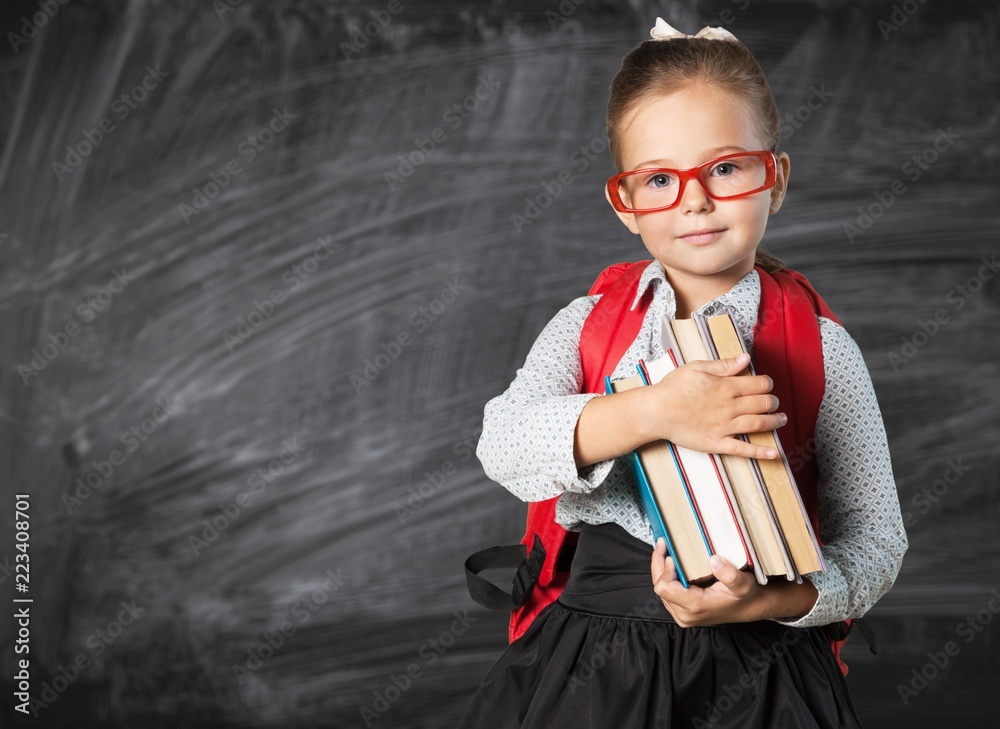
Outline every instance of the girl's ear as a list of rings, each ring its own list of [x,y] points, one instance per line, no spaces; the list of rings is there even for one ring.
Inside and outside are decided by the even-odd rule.
[[[777,160],[775,185],[771,189],[771,200],[769,212],[773,214],[777,212],[780,208],[784,197],[786,193],[790,171],[790,160],[789,155],[783,151],[775,154]]]
[[[634,234],[638,235],[640,233],[633,213],[623,213],[614,208],[607,186],[605,185],[604,190],[606,199],[611,206],[615,213],[626,227]]]

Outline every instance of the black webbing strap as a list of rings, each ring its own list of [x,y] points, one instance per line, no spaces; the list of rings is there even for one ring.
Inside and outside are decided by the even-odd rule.
[[[536,583],[544,562],[546,553],[539,536],[535,535],[532,550],[529,558],[525,545],[494,546],[470,555],[465,562],[465,567],[469,592],[472,598],[479,604],[490,609],[511,611],[525,605]],[[505,592],[478,574],[485,569],[502,569],[513,568],[517,570],[513,578],[511,593]]]
[[[546,554],[540,538],[536,533],[529,558],[524,544],[491,547],[472,554],[464,561],[470,596],[479,604],[489,609],[511,611],[521,607],[526,603],[538,579]],[[838,641],[846,638],[856,626],[865,639],[872,654],[877,656],[877,637],[872,627],[862,618],[854,618],[848,626],[844,621],[824,626],[828,636]],[[478,574],[485,569],[517,569],[512,581],[512,591],[508,594]],[[564,544],[557,562],[557,571],[569,571],[576,544]]]
[[[856,625],[866,641],[870,651],[873,655],[877,655],[877,640],[875,632],[868,622],[862,618],[854,618],[848,626],[844,621],[824,626],[828,636],[837,641],[841,641],[847,638]]]
[[[875,632],[868,622],[862,618],[857,618],[852,620],[852,626],[855,624],[868,644],[870,652],[874,655],[877,655],[877,640]]]

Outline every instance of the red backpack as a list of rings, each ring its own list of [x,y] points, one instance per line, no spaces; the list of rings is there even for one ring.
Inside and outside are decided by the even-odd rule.
[[[754,330],[754,366],[756,374],[769,374],[774,382],[773,390],[789,419],[777,432],[787,454],[806,446],[814,434],[816,418],[825,388],[825,374],[817,314],[840,322],[801,273],[786,268],[772,275],[755,265],[760,278],[761,296],[758,318]],[[510,643],[521,636],[540,612],[559,597],[566,584],[579,533],[566,530],[554,520],[557,497],[528,504],[527,528],[519,545],[485,549],[470,556],[465,563],[470,595],[480,604],[493,609],[512,610],[509,627]],[[584,379],[584,392],[604,393],[604,376],[612,374],[639,331],[652,298],[652,287],[647,288],[634,310],[630,310],[641,275],[651,260],[613,264],[600,273],[588,295],[602,294],[584,323],[579,343]],[[819,532],[815,458],[796,458],[793,471],[805,508],[818,539]],[[839,653],[853,625],[857,624],[874,654],[878,652],[874,634],[864,620],[856,619],[825,626],[834,655],[844,676],[848,670]],[[478,575],[485,568],[517,568],[510,595]]]

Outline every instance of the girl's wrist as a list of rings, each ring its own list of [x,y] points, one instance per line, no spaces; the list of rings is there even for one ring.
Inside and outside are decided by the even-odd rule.
[[[773,582],[763,586],[760,592],[762,603],[761,607],[762,619],[793,621],[800,619],[809,613],[813,608],[818,598],[818,591],[808,578],[803,578],[802,583],[788,582]]]
[[[635,389],[636,403],[632,411],[635,419],[635,426],[644,443],[663,439],[671,440],[665,426],[670,415],[670,409],[663,396],[663,390],[660,386]]]
[[[601,461],[626,455],[637,447],[662,437],[656,434],[655,412],[656,406],[649,394],[650,388],[635,388],[590,399],[581,410],[574,436],[574,459],[578,468]]]

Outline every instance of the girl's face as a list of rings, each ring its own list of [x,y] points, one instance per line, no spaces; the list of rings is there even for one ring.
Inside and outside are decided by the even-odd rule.
[[[615,213],[632,232],[640,235],[647,249],[663,266],[672,285],[680,284],[703,291],[710,289],[718,295],[727,291],[753,267],[756,249],[765,229],[769,213],[777,211],[784,195],[790,165],[786,152],[776,154],[778,160],[776,182],[773,188],[738,199],[714,200],[708,196],[699,180],[688,180],[678,206],[669,210],[647,213]],[[751,115],[725,91],[703,83],[690,85],[673,93],[655,97],[638,108],[625,123],[622,151],[624,170],[652,167],[690,169],[726,154],[766,149],[756,130]]]

